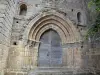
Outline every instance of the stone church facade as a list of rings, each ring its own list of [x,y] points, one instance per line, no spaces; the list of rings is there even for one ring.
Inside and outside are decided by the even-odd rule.
[[[93,56],[97,56],[99,59],[99,55],[94,55],[90,54],[89,51],[89,46],[90,46],[86,41],[85,43],[84,38],[85,34],[86,36],[87,26],[89,22],[89,15],[87,7],[87,4],[88,0],[0,0],[0,75],[74,75],[85,74],[94,72],[94,68],[90,68],[95,65],[94,62],[93,57],[95,60],[95,57]],[[96,69],[99,73],[99,69],[100,65],[96,64]]]

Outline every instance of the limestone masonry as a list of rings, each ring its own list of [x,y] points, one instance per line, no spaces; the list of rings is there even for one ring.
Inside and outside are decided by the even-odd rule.
[[[89,0],[0,0],[0,75],[87,75],[91,75],[100,72],[100,59],[99,61],[100,55],[100,50],[99,52],[100,47],[98,46],[95,51],[91,47],[90,41],[84,41],[84,38],[86,34],[87,28],[89,25],[91,18],[87,5]]]

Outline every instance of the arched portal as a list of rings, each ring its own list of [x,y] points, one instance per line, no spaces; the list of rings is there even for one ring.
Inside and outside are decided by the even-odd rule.
[[[38,64],[38,66],[42,67],[46,66],[45,67],[49,66],[47,67],[56,66],[61,66],[62,62],[62,50],[61,41],[60,37],[57,32],[51,29],[48,30],[42,34],[41,38],[40,39],[40,43],[41,41],[39,48]]]
[[[53,15],[49,15],[43,16],[41,18],[41,15],[36,17],[34,21],[34,19],[31,21],[26,29],[25,34],[27,35],[23,36],[23,39],[28,39],[28,41],[26,40],[23,40],[24,43],[24,41],[28,44],[25,45],[29,44],[30,49],[33,49],[30,51],[33,51],[32,57],[34,58],[32,58],[33,64],[33,66],[38,67],[36,66],[43,67],[71,67],[75,66],[78,67],[79,65],[79,68],[81,64],[80,47],[79,43],[81,42],[81,38],[80,34],[77,30],[75,26],[73,24],[69,19],[66,19],[62,17],[59,17],[59,15],[55,15],[51,14]],[[52,46],[52,42],[54,42],[54,46]],[[52,50],[54,49],[58,51],[56,51]],[[57,44],[55,43],[58,42]],[[57,46],[58,44],[58,48]],[[76,53],[77,51],[77,55]],[[53,56],[54,54],[55,56]],[[58,57],[57,55],[59,55]],[[57,57],[56,59],[56,55]]]

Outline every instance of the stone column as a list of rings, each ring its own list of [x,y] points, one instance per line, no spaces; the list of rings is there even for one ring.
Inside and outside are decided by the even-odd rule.
[[[37,67],[38,65],[38,55],[39,51],[38,53],[39,46],[39,42],[35,42],[35,48],[34,46],[35,53],[34,51],[35,55],[34,57],[36,58],[34,58],[35,60],[34,66]]]
[[[37,67],[38,63],[38,52],[39,42],[33,41],[34,40],[29,40],[29,44],[28,42],[29,46],[29,48],[31,56],[31,61],[30,59],[31,65],[32,70],[33,69]]]
[[[81,67],[81,61],[82,63],[81,58],[81,50],[80,52],[81,49],[79,45],[79,43],[66,43],[68,44],[64,44],[63,47],[63,67],[73,68],[74,67],[79,67],[77,68]]]
[[[67,43],[68,44],[64,44],[63,47],[63,67],[65,67],[72,68],[73,66],[73,50],[72,45]]]
[[[67,48],[63,48],[63,51],[62,62],[63,67],[66,67],[67,65]]]
[[[36,67],[37,67],[38,63],[38,47],[34,47],[34,58],[33,62],[34,60],[33,66]]]

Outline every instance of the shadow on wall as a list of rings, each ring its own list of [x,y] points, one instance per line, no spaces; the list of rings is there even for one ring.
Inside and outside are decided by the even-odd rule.
[[[24,4],[23,3],[20,7],[20,10],[19,15],[24,15],[25,16],[27,12],[27,6]]]

